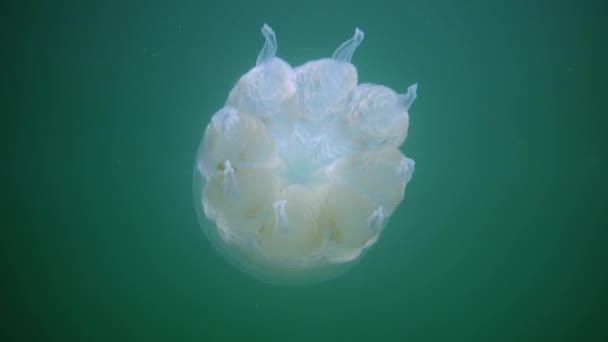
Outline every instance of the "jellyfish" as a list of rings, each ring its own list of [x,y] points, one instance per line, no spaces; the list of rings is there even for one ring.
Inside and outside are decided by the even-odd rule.
[[[406,138],[409,125],[409,109],[416,98],[417,84],[409,86],[403,94],[382,85],[358,83],[358,73],[351,61],[353,54],[364,38],[364,33],[357,28],[353,37],[340,45],[330,58],[324,58],[293,67],[276,55],[277,45],[275,32],[265,23],[261,30],[265,40],[254,67],[239,79],[229,94],[226,103],[212,116],[196,153],[194,172],[194,196],[197,213],[205,234],[215,248],[240,270],[262,281],[278,284],[300,284],[324,281],[343,273],[365,254],[377,241],[388,221],[404,198],[405,189],[414,171],[414,161],[404,156],[399,149]]]

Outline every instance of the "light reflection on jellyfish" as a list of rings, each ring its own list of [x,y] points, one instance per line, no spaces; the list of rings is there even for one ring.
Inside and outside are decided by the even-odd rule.
[[[389,217],[403,199],[405,188],[414,171],[414,161],[405,157],[398,149],[406,138],[409,122],[408,110],[416,97],[416,83],[402,95],[385,86],[372,84],[358,84],[357,70],[349,61],[364,37],[364,33],[357,28],[353,37],[339,46],[332,57],[309,62],[294,68],[275,55],[277,47],[274,31],[266,24],[261,30],[266,40],[257,60],[256,66],[241,77],[230,93],[224,107],[214,114],[206,130],[196,156],[194,176],[194,192],[196,207],[204,232],[214,246],[230,261],[240,269],[254,277],[270,283],[294,284],[321,281],[342,273],[377,241]]]

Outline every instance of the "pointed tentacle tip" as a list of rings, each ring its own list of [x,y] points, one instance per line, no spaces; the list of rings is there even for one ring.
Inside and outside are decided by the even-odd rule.
[[[417,98],[417,93],[418,83],[414,83],[407,88],[406,95],[407,96],[412,99],[412,101]]]
[[[262,63],[271,59],[275,56],[277,48],[276,36],[274,32],[270,26],[265,23],[262,28],[261,31],[265,39],[264,45],[258,56],[256,61],[256,65],[260,65]]]
[[[408,110],[416,99],[417,97],[417,93],[418,83],[414,83],[416,84],[411,85],[407,88],[406,92],[402,94],[398,94],[398,96],[401,100],[402,105],[404,106],[406,111]]]
[[[415,94],[416,94],[418,86],[418,83],[414,83],[414,84],[408,87],[408,92],[410,92],[410,88],[414,95]]]
[[[362,41],[364,37],[364,33],[358,28],[356,28],[353,37],[346,41],[341,44],[333,53],[332,58],[339,61],[351,63],[350,62],[354,53]]]
[[[266,39],[269,40],[273,40],[275,35],[275,33],[274,31],[268,24],[264,23],[262,28],[261,31],[261,32]]]
[[[261,29],[261,32],[264,34],[268,32],[272,32],[273,31],[271,27],[266,23],[264,23]]]
[[[357,27],[355,29],[354,40],[358,43],[359,43],[363,40],[365,36],[364,32]]]

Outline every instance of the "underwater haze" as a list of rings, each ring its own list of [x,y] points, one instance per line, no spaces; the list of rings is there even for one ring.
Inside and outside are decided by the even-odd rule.
[[[1,341],[586,341],[608,341],[607,194],[608,188],[607,117],[603,99],[607,80],[606,5],[600,1],[261,1],[107,1],[27,1],[3,5],[3,50],[2,171],[4,203],[0,257],[3,263]],[[198,146],[213,114],[222,108],[238,79],[254,66],[264,40],[259,30],[265,22],[277,33],[278,56],[294,66],[330,56],[358,27],[366,34],[351,61],[357,69],[359,83],[383,84],[401,94],[417,82],[417,98],[409,110],[408,138],[398,151],[416,161],[416,170],[407,186],[404,200],[392,212],[375,244],[346,273],[319,283],[286,286],[266,283],[238,270],[217,251],[201,229],[192,197],[192,174]]]

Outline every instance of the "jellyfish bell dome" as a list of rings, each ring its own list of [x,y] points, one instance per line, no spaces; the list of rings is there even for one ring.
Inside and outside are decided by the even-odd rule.
[[[229,94],[226,104],[212,116],[196,154],[194,173],[194,198],[199,219],[204,232],[214,247],[239,269],[262,281],[281,284],[299,284],[323,281],[341,274],[356,262],[378,239],[389,218],[403,199],[406,187],[414,171],[414,161],[404,156],[398,149],[406,137],[409,124],[408,110],[416,97],[416,85],[412,85],[402,95],[383,85],[358,84],[357,70],[350,62],[353,54],[364,38],[364,33],[357,28],[353,37],[340,45],[331,57],[309,62],[294,68],[276,56],[277,45],[275,34],[267,24],[262,29],[265,41],[255,66],[240,78]]]

